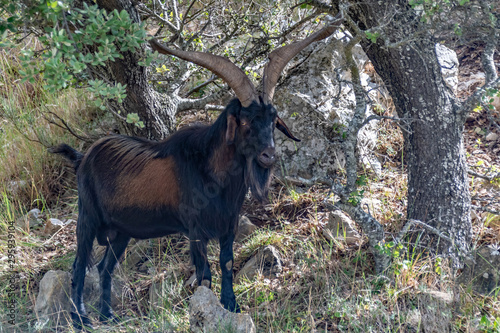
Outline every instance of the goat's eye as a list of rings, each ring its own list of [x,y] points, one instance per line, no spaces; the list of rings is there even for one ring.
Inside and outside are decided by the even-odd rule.
[[[242,125],[241,127],[242,134],[245,136],[247,136],[251,135],[252,131],[252,130],[248,123],[247,124],[246,122],[244,126],[243,124],[245,123],[242,123],[241,124]]]

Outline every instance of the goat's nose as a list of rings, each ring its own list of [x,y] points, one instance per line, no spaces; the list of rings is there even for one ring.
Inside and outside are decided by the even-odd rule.
[[[268,147],[260,154],[259,159],[259,160],[263,166],[268,167],[269,167],[274,163],[275,159],[275,148],[273,147]]]

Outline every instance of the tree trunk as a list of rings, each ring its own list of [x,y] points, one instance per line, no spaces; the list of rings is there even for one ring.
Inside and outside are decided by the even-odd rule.
[[[407,217],[425,222],[451,237],[456,244],[447,244],[442,240],[437,248],[441,252],[455,252],[455,246],[467,249],[472,237],[472,229],[470,217],[471,206],[466,164],[463,143],[464,116],[458,112],[460,106],[457,98],[444,82],[435,51],[435,43],[432,37],[428,34],[414,38],[398,46],[386,47],[383,42],[398,42],[414,35],[419,29],[419,16],[403,1],[389,5],[385,2],[369,1],[354,7],[351,14],[362,30],[385,25],[384,34],[374,44],[367,41],[362,43],[363,48],[389,90],[393,98],[398,116],[408,120],[407,128],[410,132],[405,134],[406,154],[405,158],[408,170],[408,198]],[[388,6],[398,13],[387,21]],[[432,236],[435,245],[438,239]]]
[[[127,51],[122,53],[123,58],[110,63],[105,67],[92,68],[92,71],[99,73],[98,78],[103,77],[112,82],[120,83],[126,86],[126,90],[127,96],[122,103],[114,100],[109,100],[107,106],[112,113],[125,117],[130,113],[137,113],[140,119],[146,125],[142,129],[134,124],[127,124],[122,120],[121,124],[126,133],[130,134],[158,140],[165,138],[174,130],[175,116],[177,109],[177,100],[166,95],[160,94],[154,90],[148,82],[147,68],[139,65],[140,60],[144,57],[144,51],[135,53]],[[109,12],[115,9],[119,11],[125,9],[135,22],[139,22],[140,18],[135,7],[130,0],[98,0],[96,2],[100,8],[106,9]]]

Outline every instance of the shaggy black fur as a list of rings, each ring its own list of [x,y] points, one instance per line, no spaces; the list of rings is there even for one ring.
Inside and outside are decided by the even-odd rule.
[[[93,240],[97,238],[99,244],[108,246],[106,252],[98,266],[102,288],[100,311],[101,320],[115,319],[110,304],[111,276],[115,266],[131,238],[148,239],[179,232],[186,234],[191,241],[190,249],[199,285],[205,280],[210,287],[211,275],[207,258],[207,242],[215,237],[220,243],[220,265],[222,272],[221,303],[229,310],[238,311],[232,284],[233,243],[240,210],[249,187],[257,199],[266,201],[274,157],[274,143],[273,134],[277,120],[276,110],[270,105],[255,103],[244,109],[236,98],[226,108],[212,126],[191,126],[178,131],[162,142],[154,142],[134,137],[114,136],[104,138],[96,142],[84,155],[65,144],[55,147],[50,151],[64,156],[73,162],[77,175],[79,196],[79,215],[77,225],[77,254],[73,265],[72,298],[74,305],[73,320],[76,327],[90,326],[82,298],[86,267],[90,265]],[[289,137],[289,132],[278,126]]]

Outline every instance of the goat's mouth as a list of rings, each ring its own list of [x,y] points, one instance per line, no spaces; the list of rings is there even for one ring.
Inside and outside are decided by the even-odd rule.
[[[276,159],[275,156],[275,151],[274,147],[268,147],[262,151],[256,159],[258,164],[263,168],[267,169],[271,168],[274,164]]]
[[[269,169],[273,167],[275,161],[273,157],[272,161],[265,160],[263,161],[259,158],[256,159],[258,165],[263,168],[265,169]]]

